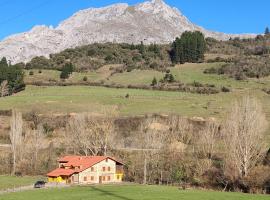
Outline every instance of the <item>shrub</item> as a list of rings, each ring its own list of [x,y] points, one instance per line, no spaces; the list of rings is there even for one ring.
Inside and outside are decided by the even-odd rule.
[[[32,72],[31,70],[29,73],[30,76],[33,76],[34,74],[33,70]]]
[[[83,79],[84,82],[87,82],[88,80],[87,76],[84,76]]]
[[[156,86],[157,84],[157,79],[154,77],[152,81],[151,86]]]
[[[221,89],[222,92],[226,93],[231,91],[230,88],[223,86]]]

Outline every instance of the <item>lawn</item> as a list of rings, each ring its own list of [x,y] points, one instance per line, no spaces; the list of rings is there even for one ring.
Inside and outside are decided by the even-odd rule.
[[[57,189],[39,190],[16,193],[11,194],[7,194],[0,196],[0,200],[181,200],[245,200],[268,200],[270,196],[258,195],[250,195],[238,193],[230,193],[214,192],[189,190],[185,191],[180,190],[175,187],[153,186],[144,186],[134,185],[132,186],[107,186],[79,187],[75,187],[63,189]]]
[[[40,177],[30,177],[28,176],[24,177],[6,176],[0,176],[0,190],[9,189],[16,187],[32,185],[38,180],[43,179]]]

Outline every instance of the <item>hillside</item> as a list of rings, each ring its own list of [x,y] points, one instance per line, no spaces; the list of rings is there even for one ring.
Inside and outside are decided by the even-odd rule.
[[[142,41],[147,44],[154,43],[161,44],[165,44],[169,43],[186,31],[193,31],[197,30],[203,32],[206,37],[212,37],[221,40],[227,40],[232,37],[239,37],[246,38],[255,37],[255,35],[236,35],[220,33],[207,30],[190,22],[178,9],[170,7],[162,0],[152,0],[132,6],[125,4],[117,4],[102,8],[91,8],[77,12],[73,16],[59,24],[57,27],[37,26],[28,32],[15,35],[9,37],[0,42],[0,57],[5,56],[14,63],[30,61],[34,56],[44,56],[48,57],[50,54],[59,52],[68,48],[72,48],[83,45],[95,43],[104,43],[108,42],[119,43],[133,43],[137,44]]]

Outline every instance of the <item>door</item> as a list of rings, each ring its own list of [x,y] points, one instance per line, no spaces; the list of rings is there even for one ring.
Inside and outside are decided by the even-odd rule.
[[[102,184],[102,176],[99,176],[99,184]]]

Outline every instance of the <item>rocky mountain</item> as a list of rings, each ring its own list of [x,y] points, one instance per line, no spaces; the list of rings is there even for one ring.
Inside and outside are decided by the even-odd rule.
[[[117,4],[101,8],[91,8],[77,12],[68,19],[59,24],[56,28],[44,26],[37,26],[28,32],[15,35],[9,37],[0,42],[0,57],[6,56],[13,63],[30,61],[34,56],[48,56],[52,53],[56,53],[68,48],[89,44],[96,42],[102,43],[106,42],[127,43],[139,43],[142,41],[147,44],[152,43],[168,43],[173,41],[176,37],[181,35],[185,31],[192,31],[197,30],[201,31],[208,37],[212,37],[221,40],[226,40],[232,37],[254,37],[254,35],[233,35],[209,31],[190,22],[177,8],[173,8],[168,5],[162,0],[152,0],[133,6],[126,4]]]

